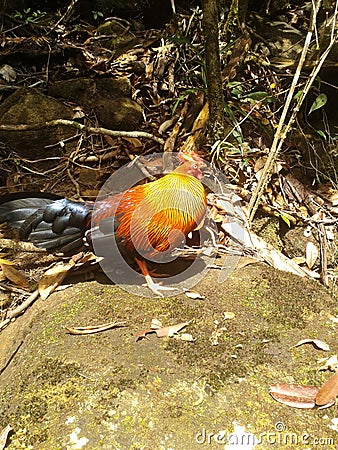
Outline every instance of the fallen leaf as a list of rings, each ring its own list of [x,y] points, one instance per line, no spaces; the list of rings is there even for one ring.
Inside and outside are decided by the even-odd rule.
[[[322,359],[317,362],[320,364],[324,362],[326,363],[320,367],[319,368],[318,370],[320,371],[325,370],[330,370],[334,371],[338,370],[338,358],[336,354],[334,355],[333,355],[327,359],[327,358]]]
[[[185,291],[185,295],[189,298],[194,299],[205,299],[205,296],[202,295],[197,292],[191,291]]]
[[[136,341],[140,340],[141,339],[146,339],[148,334],[155,333],[155,330],[153,329],[146,329],[141,331],[136,334]]]
[[[156,319],[152,319],[152,324],[150,329],[143,330],[137,333],[137,339],[135,340],[139,340],[147,337],[147,334],[156,333],[157,337],[159,338],[164,337],[172,337],[177,336],[179,331],[185,327],[190,324],[190,322],[178,323],[180,324],[164,327],[159,327],[158,324],[162,323]],[[187,339],[181,339],[184,340],[189,340]]]
[[[191,334],[187,333],[178,333],[173,336],[176,339],[184,341],[191,342],[195,341],[195,340]]]
[[[138,148],[143,146],[142,142],[139,139],[131,137],[123,137],[124,140],[128,142],[134,146],[134,148]]]
[[[239,260],[236,266],[236,269],[241,269],[249,265],[259,263],[257,262],[261,262],[261,260],[257,258],[251,257],[241,256],[240,255]]]
[[[190,322],[186,322],[182,323],[179,323],[179,324],[161,328],[155,330],[157,337],[166,337],[164,336],[172,337],[176,334],[182,329],[188,325],[189,325]]]
[[[335,399],[338,394],[338,371],[324,383],[316,395],[315,400],[317,405],[319,406],[323,406],[328,404],[333,401],[335,403]]]
[[[279,270],[290,272],[296,275],[303,277],[307,275],[316,278],[321,276],[312,271],[306,270],[300,267],[293,261],[279,251],[273,248],[273,246],[265,241],[254,233],[250,233],[250,237],[252,244],[247,246],[255,249],[259,256],[272,266]]]
[[[279,383],[271,386],[270,385],[269,392],[273,399],[288,406],[295,408],[306,409],[310,409],[314,408],[316,403],[315,399],[319,389],[314,386],[305,386],[297,384]]]
[[[0,265],[3,275],[9,280],[16,285],[24,289],[28,289],[29,287],[29,283],[27,279],[23,273],[17,269],[12,265],[9,265],[7,261],[6,263],[1,262]]]
[[[155,329],[162,328],[162,323],[159,319],[153,318],[151,321],[151,329]]]
[[[2,450],[5,448],[8,438],[9,435],[12,430],[13,430],[11,426],[9,425],[6,426],[6,427],[1,430],[0,435],[0,450]]]
[[[16,80],[17,76],[17,74],[14,68],[11,66],[7,64],[5,64],[1,66],[0,71],[0,76],[8,83],[12,83]]]
[[[40,296],[43,300],[47,299],[50,294],[60,285],[70,270],[75,266],[75,262],[71,259],[70,262],[66,264],[62,262],[57,263],[51,268],[46,271],[40,280],[38,284],[38,288]]]
[[[320,278],[320,274],[317,272],[313,270],[311,270],[307,267],[305,266],[301,268],[304,272],[306,274],[310,277],[313,278],[318,279]]]
[[[319,255],[319,251],[317,247],[311,242],[308,242],[306,248],[306,262],[309,268],[312,269]]]
[[[65,327],[66,330],[71,334],[75,335],[92,334],[107,330],[109,329],[126,326],[124,322],[112,322],[104,324],[88,326],[84,327]]]
[[[305,344],[311,344],[319,350],[328,351],[330,350],[329,346],[324,342],[318,339],[303,339],[296,343],[293,347],[298,347]]]
[[[223,315],[223,319],[225,320],[229,319],[233,319],[235,316],[236,315],[232,312],[224,312]]]

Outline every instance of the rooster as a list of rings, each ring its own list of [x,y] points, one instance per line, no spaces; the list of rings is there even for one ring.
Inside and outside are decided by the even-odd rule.
[[[148,269],[147,260],[160,261],[174,248],[180,245],[190,233],[202,223],[206,210],[206,193],[201,182],[203,161],[197,154],[179,152],[180,164],[175,170],[152,182],[135,186],[120,193],[109,196],[95,203],[87,202],[76,202],[54,195],[39,193],[31,195],[25,194],[10,194],[0,199],[0,223],[8,222],[10,226],[19,230],[20,240],[28,240],[38,247],[46,249],[50,252],[61,252],[65,254],[77,253],[85,244],[92,247],[92,237],[98,229],[101,234],[111,236],[105,231],[107,220],[113,228],[113,235],[121,252],[136,262],[144,277],[148,286],[155,294],[163,296],[161,290],[170,289],[154,282]]]

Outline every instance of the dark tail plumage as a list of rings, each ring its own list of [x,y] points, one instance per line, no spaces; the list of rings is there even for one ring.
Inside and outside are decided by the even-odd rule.
[[[10,194],[0,199],[0,223],[7,222],[12,227],[18,229],[21,240],[28,240],[34,243],[37,247],[44,248],[51,252],[58,251],[65,253],[71,253],[80,250],[84,243],[83,238],[87,230],[90,226],[91,213],[93,205],[88,203],[76,202],[71,201],[56,195],[40,193],[28,194],[16,193],[18,194]]]

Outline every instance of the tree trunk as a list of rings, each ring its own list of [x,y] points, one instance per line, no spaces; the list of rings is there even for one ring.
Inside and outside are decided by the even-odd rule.
[[[224,135],[224,99],[223,94],[219,51],[218,28],[218,15],[217,0],[202,0],[203,18],[203,29],[205,53],[205,62],[209,108],[209,129],[213,140],[223,139]]]

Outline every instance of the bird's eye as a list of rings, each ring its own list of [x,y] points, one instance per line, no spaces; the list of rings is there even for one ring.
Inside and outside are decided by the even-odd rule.
[[[197,170],[198,169],[198,165],[196,164],[194,164],[193,167],[194,170]]]

